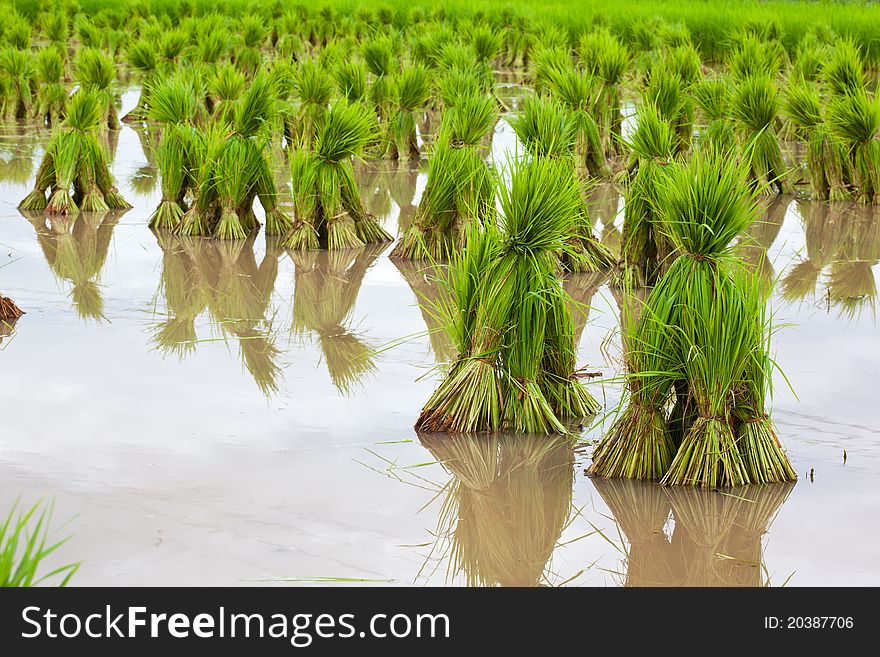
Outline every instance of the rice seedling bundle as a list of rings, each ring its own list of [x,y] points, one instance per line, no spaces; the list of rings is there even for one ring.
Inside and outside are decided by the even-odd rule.
[[[519,140],[525,147],[530,157],[555,159],[570,166],[570,175],[575,178],[582,193],[581,207],[573,224],[573,232],[568,241],[569,249],[560,255],[563,267],[569,271],[580,272],[593,272],[607,270],[615,264],[614,256],[594,238],[592,227],[592,221],[588,210],[585,193],[585,184],[577,178],[575,155],[578,127],[574,115],[555,99],[530,96],[522,102],[517,116],[510,123]]]
[[[388,84],[389,76],[399,70],[399,64],[397,60],[398,43],[390,37],[382,35],[364,43],[361,47],[361,54],[369,71],[374,78],[370,88],[370,99],[378,109],[380,114],[384,116],[384,108],[387,102],[389,93]]]
[[[123,123],[145,120],[148,102],[147,97],[159,65],[159,57],[156,44],[142,39],[129,45],[126,54],[129,65],[141,75],[141,88],[137,104],[133,109],[122,118]]]
[[[858,46],[852,39],[842,38],[835,42],[821,72],[823,81],[828,89],[835,95],[846,95],[866,89],[867,82],[862,56]]]
[[[363,102],[367,97],[368,90],[367,77],[367,69],[365,65],[362,61],[349,59],[338,63],[334,70],[334,76],[338,91],[343,98],[349,102]]]
[[[290,152],[290,165],[293,182],[295,221],[285,238],[284,247],[294,250],[324,248],[335,250],[359,247],[372,243],[390,242],[394,239],[383,229],[377,220],[366,212],[355,180],[352,159],[359,156],[378,139],[378,129],[373,112],[362,104],[339,101],[316,123],[311,149],[297,148]]]
[[[510,187],[501,187],[499,203],[502,211],[499,228],[471,229],[465,249],[453,259],[448,283],[451,291],[449,305],[440,310],[445,318],[446,328],[458,352],[449,372],[423,409],[415,427],[420,431],[462,433],[503,430],[540,434],[567,433],[566,422],[581,420],[596,411],[599,405],[580,382],[576,369],[572,319],[565,292],[554,275],[557,252],[564,250],[580,201],[579,191],[566,166],[552,160],[536,159],[513,166]]]
[[[296,94],[298,98],[294,118],[285,128],[285,136],[289,146],[294,146],[305,149],[309,148],[316,129],[316,124],[324,117],[333,94],[333,84],[331,79],[323,68],[310,58],[300,62],[295,82]]]
[[[723,150],[734,151],[736,140],[733,125],[730,119],[731,88],[727,80],[721,77],[705,78],[693,85],[692,92],[696,103],[702,114],[706,124],[699,132],[699,142],[717,150]]]
[[[235,105],[244,92],[246,84],[246,76],[231,63],[227,62],[216,67],[207,85],[210,104],[208,108],[211,113],[213,119],[227,122],[231,120]],[[186,115],[181,118],[185,119]]]
[[[490,223],[494,216],[494,177],[480,150],[480,143],[497,120],[493,98],[483,94],[476,94],[460,100],[444,114],[438,138],[429,159],[427,184],[413,222],[403,234],[391,254],[391,258],[442,260],[464,247],[470,227],[475,224]]]
[[[854,197],[864,203],[877,203],[880,198],[880,143],[876,134],[880,126],[880,104],[876,95],[870,94],[863,89],[857,89],[846,94],[833,97],[827,105],[826,119],[832,135],[842,143],[851,172]]]
[[[420,155],[417,133],[416,112],[427,104],[431,96],[431,86],[430,75],[427,69],[420,65],[405,66],[400,73],[393,76],[389,84],[392,110],[385,126],[384,144],[386,157],[406,161],[411,159],[418,160]]]
[[[20,204],[19,209],[27,211],[45,211],[51,214],[72,214],[80,211],[105,211],[109,209],[127,209],[131,207],[119,194],[109,169],[106,153],[98,139],[98,132],[105,119],[104,101],[97,92],[83,89],[69,101],[66,119],[54,131],[37,171],[34,189]],[[51,193],[47,201],[47,190]]]
[[[658,229],[657,210],[659,192],[668,167],[674,161],[679,138],[673,127],[653,104],[641,106],[639,114],[639,122],[629,144],[631,153],[628,165],[621,254],[624,280],[634,287],[652,285],[659,276],[671,249],[665,235]]]
[[[608,177],[612,173],[606,158],[597,117],[600,113],[597,105],[602,85],[586,71],[569,64],[562,68],[554,69],[549,72],[547,85],[550,93],[560,100],[572,113],[577,125],[577,139],[575,149],[578,171],[586,175],[598,178]]]
[[[849,197],[847,181],[851,179],[851,165],[841,141],[834,138],[829,129],[822,112],[822,103],[817,87],[805,81],[789,83],[783,101],[783,108],[801,138],[807,142],[807,157],[806,162],[809,173],[812,198],[827,200],[842,200]]]
[[[35,64],[36,78],[39,83],[35,98],[34,115],[45,125],[51,128],[58,124],[62,119],[66,111],[68,95],[62,80],[64,72],[64,60],[59,50],[55,47],[49,47],[39,51],[35,57]]]
[[[91,92],[97,97],[102,106],[102,124],[112,130],[119,129],[119,120],[115,105],[115,100],[110,86],[116,78],[116,67],[112,58],[96,48],[83,48],[78,54],[74,64],[74,77],[79,84],[79,88],[76,93]]]
[[[661,59],[652,65],[648,72],[642,96],[643,104],[649,104],[654,106],[662,118],[672,126],[678,137],[676,141],[676,153],[681,153],[688,149],[691,143],[694,119],[694,104],[692,98],[687,92],[687,86],[686,82],[673,67],[673,62],[669,59]]]
[[[6,81],[3,100],[4,108],[4,115],[9,119],[25,119],[32,115],[33,109],[33,95],[31,83],[34,74],[32,56],[29,51],[8,46],[0,50],[0,68]]]
[[[772,77],[779,73],[785,65],[787,58],[785,51],[779,41],[766,39],[754,34],[743,34],[729,56],[728,64],[735,81],[739,82],[748,78],[765,76]]]
[[[597,107],[601,118],[599,122],[604,150],[608,158],[622,153],[622,119],[620,99],[620,88],[624,81],[631,62],[631,55],[626,45],[606,30],[602,29],[585,35],[580,39],[579,49],[581,61],[588,71],[602,81]]]
[[[775,189],[777,193],[783,193],[786,189],[785,177],[786,173],[775,125],[777,119],[779,103],[777,88],[772,78],[768,74],[742,78],[735,86],[731,109],[736,124],[738,137],[749,165],[748,176],[752,184],[761,191]]]

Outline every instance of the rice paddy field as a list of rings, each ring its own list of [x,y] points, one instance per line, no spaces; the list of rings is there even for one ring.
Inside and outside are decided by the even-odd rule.
[[[745,586],[880,585],[876,548],[880,523],[880,419],[875,382],[880,363],[876,278],[880,271],[879,9],[867,3],[735,2],[545,3],[453,3],[119,2],[94,1],[0,3],[0,315],[0,518],[51,506],[45,545],[68,539],[44,558],[40,573],[77,563],[68,583],[79,586],[224,585]],[[0,556],[16,555],[11,521],[0,525]]]

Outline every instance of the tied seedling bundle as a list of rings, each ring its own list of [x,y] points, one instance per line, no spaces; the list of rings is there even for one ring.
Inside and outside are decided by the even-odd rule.
[[[156,156],[162,177],[163,199],[151,220],[151,227],[175,230],[182,235],[211,236],[220,239],[243,239],[259,226],[253,207],[257,197],[265,210],[266,234],[279,235],[289,231],[292,219],[278,207],[276,186],[269,161],[267,127],[276,116],[277,103],[268,77],[258,74],[234,106],[228,109],[229,121],[213,118],[197,128],[192,119],[198,117],[196,93],[191,83],[174,78],[158,83],[151,93],[151,118],[163,124],[163,133]],[[186,198],[192,199],[187,209]]]
[[[315,122],[312,148],[300,147],[291,151],[290,158],[295,216],[294,225],[285,237],[284,246],[292,250],[326,248],[334,250],[362,247],[366,244],[389,242],[393,240],[376,219],[366,211],[355,179],[352,159],[363,154],[366,148],[378,140],[378,127],[372,111],[362,104],[339,101]]]
[[[575,117],[560,103],[552,98],[531,96],[524,99],[516,118],[509,122],[531,158],[555,159],[568,165],[572,176],[581,190],[582,204],[573,224],[572,233],[568,241],[569,249],[561,254],[561,263],[566,270],[574,272],[594,272],[606,270],[615,265],[614,255],[594,238],[592,224],[584,193],[586,186],[576,172],[576,157],[575,153],[578,129]]]
[[[600,29],[582,36],[580,43],[580,59],[590,73],[602,81],[602,85],[598,96],[597,109],[599,113],[599,123],[601,139],[606,157],[610,158],[622,154],[622,120],[620,90],[628,71],[631,61],[631,55],[626,46],[606,29]]]
[[[35,98],[34,115],[41,123],[51,128],[55,127],[62,120],[65,113],[68,98],[67,91],[62,81],[64,73],[64,62],[60,51],[55,47],[48,47],[38,52],[35,58],[36,78],[39,83]]]
[[[496,119],[494,100],[486,94],[474,94],[462,99],[444,114],[439,136],[429,160],[427,185],[414,218],[391,253],[391,258],[441,260],[462,249],[472,225],[493,222],[494,213],[494,177],[481,152],[480,143],[493,126]]]
[[[755,74],[740,80],[734,90],[731,108],[740,142],[745,152],[745,159],[749,163],[748,178],[756,188],[762,191],[773,190],[780,194],[785,192],[785,168],[775,125],[777,118],[779,102],[777,89],[774,80],[768,75],[759,75]]]
[[[622,278],[625,286],[638,287],[655,284],[666,264],[671,248],[667,238],[659,228],[657,201],[669,167],[673,164],[679,138],[675,130],[654,105],[648,104],[640,108],[639,123],[629,143],[631,152],[628,164],[621,253],[622,267]]]
[[[597,476],[660,479],[664,484],[715,487],[786,481],[796,478],[764,408],[773,363],[769,353],[770,325],[766,315],[767,289],[765,283],[733,255],[731,243],[756,217],[756,202],[746,180],[745,165],[736,164],[723,152],[698,149],[688,163],[674,165],[661,186],[659,209],[661,227],[678,256],[649,295],[632,332],[627,377],[631,400],[595,453],[591,472]],[[633,388],[650,381],[655,393],[647,409],[633,393]],[[652,430],[621,430],[622,421],[636,422],[633,417]],[[674,401],[670,414],[664,417],[664,410]]]
[[[566,165],[550,160],[537,159],[514,166],[509,187],[501,187],[499,203],[502,212],[500,226],[472,227],[465,250],[453,258],[448,283],[450,290],[449,303],[439,309],[457,352],[445,378],[424,407],[415,427],[420,431],[461,433],[506,430],[522,433],[546,434],[567,433],[566,422],[577,422],[598,411],[599,405],[578,379],[572,319],[566,294],[555,274],[558,252],[566,250],[572,222],[580,205],[580,192]]]
[[[401,72],[393,77],[390,84],[390,95],[394,109],[385,126],[384,145],[384,153],[386,157],[403,161],[419,159],[420,155],[417,133],[416,112],[426,106],[431,97],[431,86],[430,75],[427,69],[420,65],[411,65],[403,68]]]
[[[811,194],[812,198],[824,200],[844,200],[850,197],[846,182],[851,179],[851,167],[846,149],[841,142],[835,138],[828,126],[822,111],[822,101],[816,86],[803,80],[791,83],[787,88],[783,101],[783,107],[795,130],[796,135],[807,142],[807,154],[806,163],[809,174]]]
[[[107,156],[97,134],[106,117],[103,99],[95,91],[79,90],[70,101],[64,122],[55,129],[37,171],[34,189],[19,205],[19,209],[26,211],[44,211],[50,214],[74,214],[80,211],[102,211],[127,209],[131,207],[119,194],[109,169]]]

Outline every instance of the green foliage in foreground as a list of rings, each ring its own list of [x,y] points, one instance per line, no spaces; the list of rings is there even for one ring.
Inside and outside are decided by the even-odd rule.
[[[70,564],[57,568],[46,574],[37,574],[42,562],[54,552],[68,541],[68,537],[53,543],[49,542],[49,530],[52,508],[43,506],[42,501],[36,503],[28,509],[20,509],[18,499],[7,516],[0,524],[0,587],[28,587],[55,580],[58,586],[66,586],[79,567],[79,563]]]

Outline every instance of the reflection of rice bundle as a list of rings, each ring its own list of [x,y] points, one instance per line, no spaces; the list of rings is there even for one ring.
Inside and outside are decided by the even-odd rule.
[[[300,251],[292,250],[288,252],[295,265],[295,284],[292,328],[300,333],[312,332],[316,335],[331,379],[339,391],[346,394],[369,373],[375,370],[371,348],[347,327],[365,274],[384,249],[384,245],[376,245],[366,248],[331,251]]]
[[[795,484],[787,483],[737,488],[735,494],[722,491],[707,491],[684,487],[663,488],[655,484],[630,480],[593,478],[592,482],[623,532],[629,544],[626,554],[624,586],[767,586],[761,541]],[[671,539],[667,538],[665,527],[672,511],[674,529]]]
[[[840,220],[839,206],[824,203],[799,201],[796,206],[803,225],[805,237],[806,257],[788,270],[781,283],[782,296],[789,301],[805,298],[814,294],[821,272],[831,262],[837,238],[836,234],[842,224]]]
[[[591,216],[596,217],[601,227],[601,231],[599,235],[600,242],[610,250],[618,259],[621,254],[622,233],[614,224],[619,212],[620,193],[614,184],[607,184],[599,184],[589,190],[587,197],[587,202]]]
[[[671,505],[668,497],[658,484],[635,480],[592,478],[591,482],[605,502],[626,538],[629,545],[626,554],[624,586],[675,586],[681,575],[678,571],[680,564],[676,563],[672,547],[665,533],[665,527],[671,515]]]
[[[782,196],[758,198],[759,216],[738,239],[738,252],[744,262],[751,267],[760,276],[771,283],[775,278],[774,269],[767,252],[774,242],[780,231],[785,218],[789,200]]]
[[[453,344],[444,329],[439,310],[447,300],[448,290],[442,283],[442,272],[441,265],[433,265],[405,260],[392,260],[396,267],[415,295],[420,310],[427,329],[433,353],[437,362],[447,363],[452,361],[456,354]]]
[[[13,302],[13,300],[0,294],[0,321],[4,326],[8,323],[12,323],[24,314],[22,310]]]
[[[828,295],[829,301],[839,307],[842,315],[853,317],[860,313],[863,309],[868,308],[873,312],[877,293],[876,283],[872,268],[880,259],[880,235],[878,231],[880,224],[873,216],[870,208],[860,208],[856,213],[848,217],[840,232],[835,256],[830,268],[830,276],[828,284]]]
[[[281,252],[277,238],[267,238],[266,254],[258,267],[255,259],[253,234],[244,240],[225,241],[176,236],[167,231],[156,231],[157,240],[163,251],[162,289],[168,318],[159,324],[153,338],[163,352],[176,354],[181,357],[194,350],[198,341],[194,319],[206,309],[222,333],[234,337],[238,343],[243,363],[263,393],[269,395],[277,390],[281,367],[276,363],[281,351],[274,345],[274,339],[266,318],[278,270],[278,262]]]
[[[102,319],[104,302],[98,281],[102,269],[106,261],[113,230],[118,222],[121,214],[117,212],[106,212],[100,213],[84,212],[74,216],[54,215],[47,220],[42,214],[24,213],[37,232],[37,236],[47,262],[56,276],[72,284],[71,297],[78,314],[85,319]]]
[[[723,492],[707,492],[677,487],[665,490],[671,501],[676,526],[672,542],[674,548],[679,551],[684,570],[681,586],[767,586],[761,541],[793,487],[793,482],[736,489],[736,495]]]
[[[420,434],[420,440],[454,477],[447,487],[447,494],[439,519],[438,540],[448,540],[449,577],[464,573],[468,586],[536,586],[546,579],[546,569],[554,548],[570,516],[574,457],[570,442],[564,437],[534,439],[506,434],[475,435],[469,434]]]

